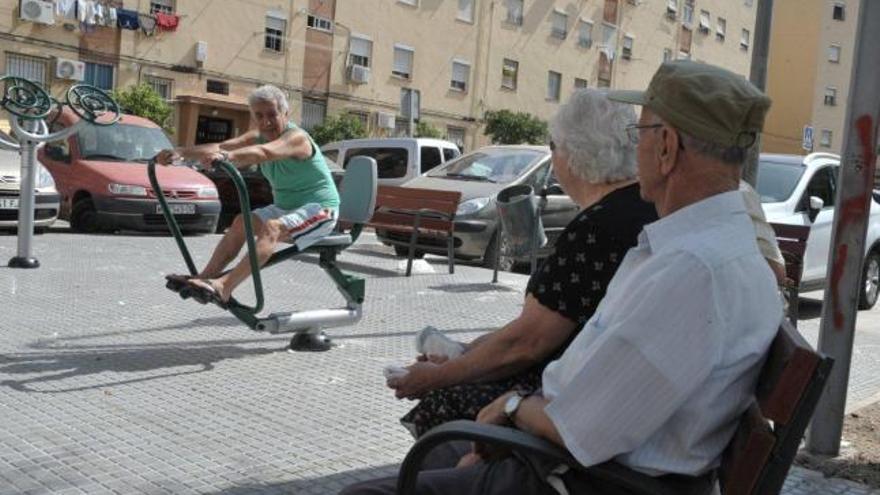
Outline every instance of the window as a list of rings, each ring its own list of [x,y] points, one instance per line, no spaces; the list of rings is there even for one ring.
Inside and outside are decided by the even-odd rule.
[[[164,99],[168,100],[172,99],[172,89],[173,81],[170,79],[150,76],[145,79],[146,83]]]
[[[578,34],[578,45],[582,47],[589,48],[592,44],[593,22],[581,19],[579,23]]]
[[[820,142],[819,144],[824,147],[832,147],[832,131],[824,128],[821,132]]]
[[[827,166],[817,171],[810,180],[805,191],[802,201],[802,205],[806,206],[810,196],[816,196],[823,200],[824,204],[823,208],[826,207],[833,207],[835,202],[835,188],[837,167]]]
[[[689,27],[693,25],[694,4],[693,0],[685,0],[683,5],[682,16],[682,23]]]
[[[360,120],[365,129],[369,128],[368,127],[369,114],[367,112],[355,110],[351,110],[346,113]],[[354,155],[349,155],[352,156]]]
[[[833,11],[832,16],[834,20],[843,21],[845,20],[845,5],[842,3],[835,3],[833,7]]]
[[[326,115],[326,101],[319,100],[303,99],[302,104],[302,115],[301,124],[302,128],[308,131],[324,122]]]
[[[603,21],[612,24],[617,24],[618,12],[618,0],[605,0],[603,14]]]
[[[552,31],[551,33],[553,37],[561,39],[565,39],[567,35],[567,21],[568,17],[567,14],[556,9],[552,14]]]
[[[85,75],[83,82],[97,87],[103,90],[113,90],[113,78],[114,68],[112,65],[89,62],[86,62]]]
[[[354,36],[350,37],[349,56],[349,65],[356,65],[366,67],[370,67],[370,63],[372,47],[372,41],[368,39]]]
[[[663,61],[664,63],[672,60],[673,58],[673,54],[672,50],[668,48],[664,48],[663,53]]]
[[[601,51],[605,53],[609,60],[613,60],[616,53],[617,27],[609,24],[603,24],[602,40]]]
[[[836,106],[837,89],[833,87],[825,87],[824,104],[827,106]]]
[[[506,22],[513,25],[522,25],[523,21],[523,0],[507,0],[507,13]]]
[[[6,75],[26,79],[36,83],[44,87],[47,85],[47,60],[40,58],[12,53],[7,52],[6,57]]]
[[[418,6],[418,0],[398,0],[398,3],[401,3],[412,6]]]
[[[169,14],[174,14],[174,0],[150,0],[150,14],[160,13]]]
[[[703,34],[709,34],[711,29],[710,18],[710,12],[701,9],[700,16],[699,31]]]
[[[560,73],[552,71],[548,71],[548,87],[547,96],[548,100],[555,101],[559,101],[560,97],[561,87],[561,80],[562,76]]]
[[[447,140],[452,142],[461,149],[463,149],[465,140],[466,130],[460,127],[448,126],[447,129]],[[444,149],[444,158],[448,161],[454,158],[451,153],[453,150]]]
[[[210,93],[220,94],[225,95],[229,95],[229,82],[223,81],[208,79],[206,83],[206,91]]]
[[[467,91],[467,87],[469,79],[470,65],[469,63],[462,61],[454,60],[452,64],[452,69],[451,88],[460,91]]]
[[[716,21],[716,40],[722,42],[725,40],[726,30],[726,19],[719,17]]]
[[[518,62],[510,59],[504,59],[502,69],[502,87],[508,89],[515,90],[517,89],[518,71]]]
[[[740,45],[741,49],[746,50],[748,50],[750,42],[750,34],[749,30],[745,29],[742,29],[741,36]]]
[[[394,47],[394,57],[393,61],[392,74],[401,78],[410,79],[412,74],[412,70],[414,53],[414,49],[406,46],[396,44]]]
[[[833,63],[839,63],[841,54],[841,45],[830,45],[828,51],[828,60]]]
[[[623,37],[623,41],[621,57],[626,60],[630,60],[632,58],[632,54],[634,39],[631,35],[627,35]]]
[[[464,129],[461,129],[461,144],[458,144],[458,141],[452,141],[456,144],[456,148],[451,148],[443,147],[442,150],[444,161],[450,161],[461,155],[460,150],[463,146]],[[451,140],[448,136],[446,140]]]
[[[264,47],[268,50],[278,52],[282,52],[284,48],[284,43],[283,43],[287,20],[271,15],[267,15],[266,18]]]
[[[377,165],[378,178],[400,178],[405,176],[407,171],[408,153],[406,148],[379,147],[381,148],[353,148],[348,150],[345,155],[343,167],[346,167],[351,159],[356,156],[364,156],[372,158],[376,161]],[[405,124],[408,126],[407,121],[401,121]],[[401,122],[399,118],[397,122]]]
[[[678,0],[667,0],[667,5],[666,14],[669,19],[673,20],[677,17],[678,7]]]
[[[307,20],[307,27],[313,29],[329,33],[333,33],[333,24],[332,20],[322,17],[309,14]]]
[[[576,90],[579,89],[583,89],[588,87],[588,82],[586,79],[580,78],[575,78],[574,81],[574,87]]]
[[[457,19],[467,22],[472,23],[474,22],[474,0],[458,0],[458,8]]]
[[[420,157],[421,173],[424,173],[443,163],[443,161],[440,149],[434,146],[422,146],[420,149]]]

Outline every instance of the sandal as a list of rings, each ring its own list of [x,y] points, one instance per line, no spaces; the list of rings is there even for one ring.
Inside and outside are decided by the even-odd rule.
[[[166,281],[165,287],[170,290],[178,293],[184,288],[189,285],[189,280],[195,276],[191,275],[170,274],[165,277]]]
[[[180,290],[181,297],[190,297],[202,304],[212,303],[215,304],[223,309],[228,309],[228,302],[222,300],[220,294],[214,286],[208,281],[202,281],[207,285],[198,285],[192,282],[195,280],[202,280],[200,279],[190,279],[187,283],[186,290],[188,294],[184,296],[184,291]]]

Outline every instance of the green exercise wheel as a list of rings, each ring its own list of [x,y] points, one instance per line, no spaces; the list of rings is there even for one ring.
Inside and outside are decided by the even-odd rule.
[[[51,111],[53,107],[51,96],[39,85],[26,79],[12,76],[0,77],[3,89],[2,99],[0,106],[13,115],[26,120],[39,120],[45,118]]]
[[[98,125],[107,126],[115,124],[120,119],[120,110],[117,103],[110,94],[94,86],[83,84],[77,84],[69,88],[66,94],[66,102],[73,112],[81,118],[93,124]],[[113,118],[109,120],[99,121],[100,118],[108,114],[113,114]]]

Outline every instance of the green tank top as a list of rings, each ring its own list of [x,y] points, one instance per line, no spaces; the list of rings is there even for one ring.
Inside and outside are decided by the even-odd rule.
[[[270,184],[274,195],[274,204],[283,210],[293,210],[309,203],[317,203],[326,208],[338,209],[339,203],[339,196],[329,169],[319,148],[310,136],[306,133],[312,145],[313,153],[311,157],[300,160],[288,158],[264,162],[259,165],[260,171]],[[297,130],[297,126],[292,123],[288,123],[285,133]],[[257,139],[258,143],[262,144],[267,141],[260,134]]]

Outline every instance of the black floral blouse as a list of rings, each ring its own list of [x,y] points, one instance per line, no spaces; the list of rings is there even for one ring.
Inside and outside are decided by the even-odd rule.
[[[644,225],[658,219],[654,207],[641,199],[638,185],[634,184],[614,191],[581,212],[571,221],[556,241],[553,254],[546,258],[528,283],[526,293],[531,295],[544,306],[579,324],[567,343],[544,362],[517,375],[496,381],[462,384],[429,392],[401,421],[417,438],[439,424],[458,419],[474,419],[479,411],[500,395],[512,390],[530,393],[540,388],[541,378],[544,367],[561,354],[583,325],[592,315],[603,297],[610,281],[628,250],[637,244],[637,237]]]

